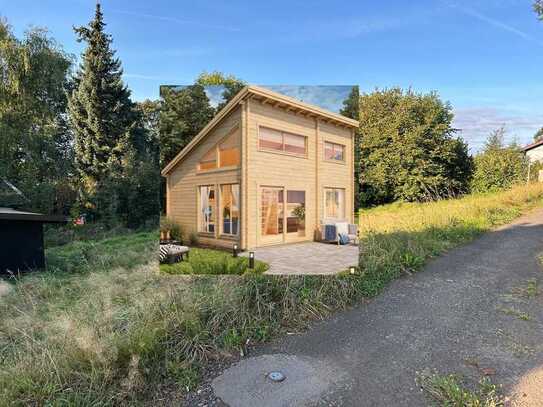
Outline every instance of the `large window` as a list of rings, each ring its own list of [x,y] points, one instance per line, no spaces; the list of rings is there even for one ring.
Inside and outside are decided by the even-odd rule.
[[[325,146],[324,150],[325,154],[325,159],[328,160],[341,161],[345,161],[345,146],[343,145],[329,142],[325,142]]]
[[[299,191],[287,190],[287,233],[296,233],[300,236],[305,236],[305,191]]]
[[[239,184],[231,184],[229,185],[221,185],[221,193],[220,197],[222,217],[222,226],[221,233],[227,235],[237,236],[239,233]]]
[[[262,188],[261,207],[261,227],[262,235],[265,236],[278,235],[283,233],[283,225],[284,209],[283,192],[283,188]]]
[[[200,220],[199,231],[207,233],[215,233],[216,216],[215,211],[216,206],[215,193],[215,186],[200,186]]]
[[[345,189],[329,188],[325,188],[325,218],[344,219],[345,217]]]
[[[238,126],[225,138],[217,145],[213,146],[202,158],[199,163],[198,168],[199,171],[203,171],[228,167],[239,166],[240,162],[240,152],[241,132]]]
[[[214,148],[207,152],[201,160],[199,164],[199,170],[201,171],[213,169],[217,168],[217,156],[216,147],[214,147]]]
[[[307,137],[285,132],[261,126],[259,129],[259,148],[263,150],[277,151],[300,156],[307,156]]]
[[[238,166],[240,163],[240,149],[241,137],[240,139],[241,132],[238,126],[234,131],[219,144],[219,166],[220,168],[232,166]]]

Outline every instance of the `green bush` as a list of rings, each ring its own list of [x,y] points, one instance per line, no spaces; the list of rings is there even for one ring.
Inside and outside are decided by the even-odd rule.
[[[527,178],[528,165],[528,161],[518,146],[514,144],[507,146],[504,145],[504,140],[505,130],[502,128],[493,132],[488,138],[484,150],[475,156],[475,170],[472,181],[471,186],[473,192],[485,192],[505,190],[516,184],[526,182]]]

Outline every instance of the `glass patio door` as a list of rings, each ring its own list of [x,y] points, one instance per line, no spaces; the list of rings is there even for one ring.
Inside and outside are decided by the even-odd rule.
[[[282,243],[284,240],[284,189],[281,187],[262,187],[261,190],[260,225],[261,244],[267,244]]]

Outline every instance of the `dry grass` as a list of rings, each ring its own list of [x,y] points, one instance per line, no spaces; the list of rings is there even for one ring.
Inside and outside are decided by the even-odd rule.
[[[448,228],[462,225],[475,228],[485,229],[506,223],[517,217],[526,209],[540,203],[543,196],[543,183],[533,183],[528,186],[517,186],[510,190],[503,192],[483,194],[475,194],[456,199],[443,200],[429,203],[397,203],[366,210],[360,212],[359,222],[362,234],[366,235],[370,233],[418,232],[434,228]]]

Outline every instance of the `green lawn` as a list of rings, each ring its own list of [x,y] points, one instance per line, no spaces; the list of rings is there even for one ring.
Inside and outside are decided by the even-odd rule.
[[[247,258],[243,257],[234,258],[230,252],[200,248],[191,248],[188,259],[171,265],[167,264],[161,264],[159,269],[163,272],[169,274],[195,274],[218,275],[227,275],[258,274],[262,273],[268,269],[268,265],[260,261],[255,261],[255,267],[253,270],[249,269],[249,263]]]

